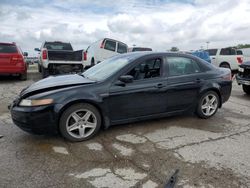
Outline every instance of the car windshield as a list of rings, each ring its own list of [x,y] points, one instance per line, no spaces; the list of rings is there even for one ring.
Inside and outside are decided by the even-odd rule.
[[[104,80],[113,75],[122,68],[131,62],[131,58],[127,57],[119,57],[118,56],[105,60],[89,69],[82,74],[85,77],[91,80],[100,81]]]

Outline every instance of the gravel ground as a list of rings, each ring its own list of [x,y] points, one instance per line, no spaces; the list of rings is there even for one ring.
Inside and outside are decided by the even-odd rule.
[[[59,136],[41,136],[31,135],[22,131],[12,123],[7,107],[21,89],[41,78],[32,65],[27,81],[20,81],[16,78],[0,77],[0,136],[0,156],[0,187],[84,187],[163,187],[169,177],[173,174],[175,170],[179,168],[178,183],[176,187],[250,187],[250,96],[245,95],[239,86],[234,83],[231,98],[217,113],[214,117],[208,120],[202,120],[190,115],[177,116],[173,117],[124,125],[114,126],[105,131],[101,131],[98,135],[89,141],[78,143],[71,143],[66,141]]]

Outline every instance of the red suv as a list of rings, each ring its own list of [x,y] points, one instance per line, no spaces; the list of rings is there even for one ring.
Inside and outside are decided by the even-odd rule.
[[[26,80],[27,78],[27,66],[24,60],[24,55],[28,55],[25,52],[23,56],[21,49],[17,47],[18,46],[14,43],[0,43],[0,74],[4,74],[19,75],[21,80]]]

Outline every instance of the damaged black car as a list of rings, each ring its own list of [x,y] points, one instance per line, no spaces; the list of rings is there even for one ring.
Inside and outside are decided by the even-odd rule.
[[[231,74],[229,69],[219,68],[205,62],[203,60],[187,54],[146,52],[136,52],[116,56],[106,60],[98,64],[81,74],[54,76],[46,78],[35,83],[24,89],[11,105],[10,108],[13,121],[16,125],[25,131],[38,134],[44,134],[54,132],[60,133],[65,138],[71,141],[81,141],[86,140],[92,137],[99,131],[101,127],[106,128],[112,125],[120,124],[161,117],[193,111],[201,118],[207,119],[214,115],[221,106],[225,102],[229,99],[232,87]]]

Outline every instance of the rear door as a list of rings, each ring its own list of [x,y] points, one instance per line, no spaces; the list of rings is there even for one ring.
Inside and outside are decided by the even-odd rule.
[[[168,101],[167,102],[168,112],[183,110],[184,110],[192,106],[197,100],[198,95],[201,87],[204,84],[205,80],[205,72],[203,72],[202,68],[199,64],[199,62],[198,62],[193,59],[185,57],[176,57],[172,56],[174,57],[167,57],[168,69],[168,92],[167,97]]]

